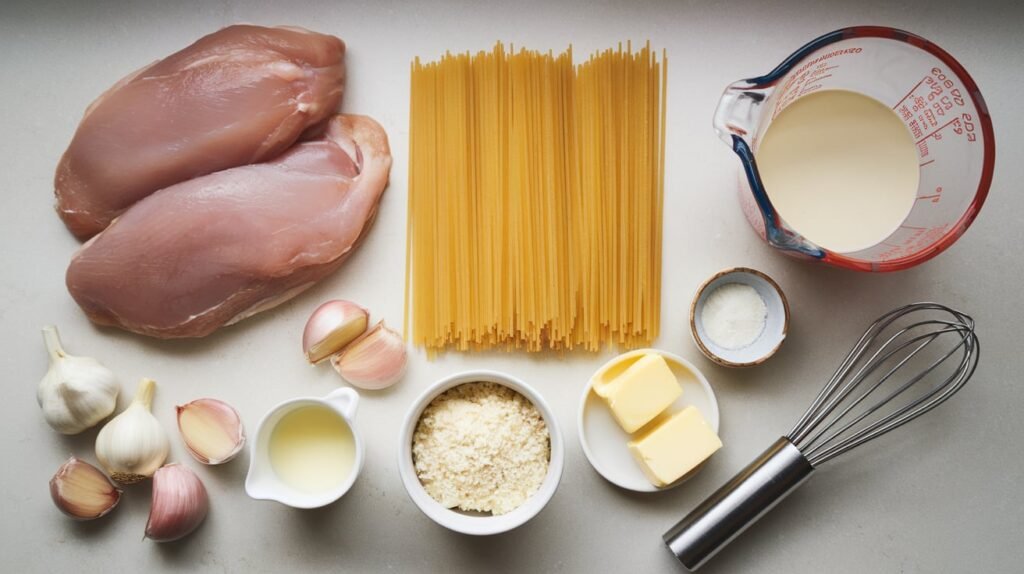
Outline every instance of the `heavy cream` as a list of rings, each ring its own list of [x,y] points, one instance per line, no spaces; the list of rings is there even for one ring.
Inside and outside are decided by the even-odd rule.
[[[853,252],[879,244],[902,224],[914,204],[919,180],[919,168],[915,142],[898,116],[886,106],[873,98],[846,90],[824,90],[801,97],[784,109],[769,125],[756,150],[756,161],[768,196],[783,220],[810,241],[828,250],[843,253]]]

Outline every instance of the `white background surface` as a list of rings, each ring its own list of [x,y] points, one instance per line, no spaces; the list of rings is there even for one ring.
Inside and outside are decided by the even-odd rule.
[[[0,420],[4,519],[0,520],[0,571],[33,571],[369,571],[680,572],[659,538],[665,530],[793,424],[858,333],[879,313],[912,300],[931,299],[960,308],[977,318],[983,360],[971,385],[942,409],[830,465],[702,572],[1020,572],[1024,469],[1022,454],[1021,308],[1024,115],[1019,106],[1024,49],[1021,4],[870,2],[809,2],[775,6],[688,2],[632,3],[467,2],[402,4],[387,2],[134,3],[8,0],[0,4],[0,199],[0,364],[5,392]],[[159,545],[142,539],[150,492],[147,485],[130,488],[116,512],[100,521],[76,525],[57,512],[48,498],[47,480],[71,452],[92,461],[95,430],[69,439],[50,431],[37,410],[33,393],[47,363],[38,328],[58,323],[69,352],[98,357],[120,376],[124,404],[142,375],[159,381],[155,411],[170,432],[174,430],[173,406],[204,395],[222,398],[239,408],[249,430],[275,402],[298,395],[324,395],[340,383],[331,370],[307,367],[298,347],[307,314],[324,298],[356,300],[396,326],[401,324],[409,63],[416,54],[433,60],[445,50],[485,49],[498,39],[539,49],[563,49],[570,41],[581,55],[625,39],[649,40],[670,57],[663,333],[656,345],[691,359],[703,369],[719,396],[725,447],[699,476],[673,492],[636,496],[607,484],[586,464],[574,432],[577,401],[586,378],[610,355],[452,355],[431,363],[416,352],[406,379],[391,391],[365,395],[357,421],[369,448],[365,472],[345,499],[320,511],[298,511],[246,498],[242,486],[248,455],[224,467],[198,468],[174,434],[171,458],[197,469],[212,494],[212,512],[200,530],[179,544]],[[396,160],[374,231],[341,271],[296,300],[203,340],[164,342],[91,326],[66,293],[62,274],[77,244],[51,210],[53,170],[87,104],[119,77],[222,26],[240,21],[301,25],[342,37],[348,44],[349,81],[343,109],[375,116],[389,133]],[[733,194],[738,162],[710,129],[711,113],[726,83],[766,72],[803,42],[841,26],[870,23],[906,28],[938,43],[961,61],[980,85],[995,123],[998,160],[991,195],[977,222],[954,248],[920,268],[889,275],[864,275],[788,260],[759,242],[743,220]],[[551,402],[567,439],[563,484],[545,511],[523,528],[498,538],[474,539],[444,531],[418,512],[401,487],[395,464],[397,430],[407,405],[431,381],[469,367],[509,371],[537,387]],[[749,265],[771,274],[788,294],[794,316],[790,337],[776,358],[753,370],[727,371],[700,357],[685,328],[686,309],[696,285],[715,271],[733,265]]]

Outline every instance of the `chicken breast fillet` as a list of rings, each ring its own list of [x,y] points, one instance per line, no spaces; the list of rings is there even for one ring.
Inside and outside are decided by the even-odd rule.
[[[336,37],[294,28],[234,25],[204,37],[193,44],[122,79],[90,105],[57,168],[55,178],[56,209],[70,231],[83,240],[105,229],[116,216],[147,195],[176,183],[224,169],[270,159],[287,149],[309,128],[338,111],[344,84],[344,43]]]
[[[160,338],[199,337],[288,300],[337,269],[358,244],[371,223],[389,175],[391,158],[387,137],[380,125],[366,116],[340,115],[331,118],[321,138],[297,144],[278,158],[265,163],[233,168],[170,186],[143,199],[77,251],[67,271],[66,282],[71,295],[93,322]]]

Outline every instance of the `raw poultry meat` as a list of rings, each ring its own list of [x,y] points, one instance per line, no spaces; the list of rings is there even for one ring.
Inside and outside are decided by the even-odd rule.
[[[272,158],[290,147],[308,129],[338,111],[344,84],[344,43],[338,38],[297,28],[235,25],[203,37],[195,43],[122,79],[90,105],[55,172],[57,211],[73,234],[83,240],[103,230],[128,207],[155,191],[200,175]]]
[[[321,138],[297,144],[278,158],[265,163],[232,168],[171,186],[143,199],[86,244],[74,255],[66,275],[68,290],[92,321],[160,338],[199,337],[288,300],[338,268],[367,231],[388,180],[391,158],[386,134],[375,121],[365,116],[339,115],[332,118]]]

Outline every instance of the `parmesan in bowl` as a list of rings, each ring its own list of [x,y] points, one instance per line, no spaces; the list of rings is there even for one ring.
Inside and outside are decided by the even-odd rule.
[[[412,499],[425,514],[439,524],[457,532],[479,535],[495,534],[513,529],[538,514],[554,493],[560,479],[564,460],[562,439],[550,409],[536,391],[518,379],[492,371],[474,371],[449,377],[431,386],[415,402],[406,417],[401,434],[399,468],[403,483]]]

